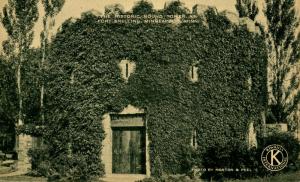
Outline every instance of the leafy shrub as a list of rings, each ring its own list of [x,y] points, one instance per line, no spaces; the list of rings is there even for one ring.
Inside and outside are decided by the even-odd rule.
[[[193,169],[193,167],[198,166],[201,164],[201,160],[200,156],[199,151],[192,147],[193,146],[187,145],[189,146],[184,146],[182,147],[181,164],[181,173],[185,173],[186,174],[191,173]]]
[[[73,155],[75,156],[67,156],[65,157],[61,156],[53,160],[56,162],[51,164],[50,172],[48,176],[49,181],[73,181],[71,182],[80,181],[90,181],[94,178],[104,174],[99,174],[99,171],[103,171],[103,168],[100,169],[99,168],[96,164],[92,164],[92,159],[90,160],[89,161],[87,156]],[[99,166],[103,167],[103,165]]]
[[[263,151],[263,149],[269,145],[276,144],[280,145],[284,147],[288,154],[288,166],[295,165],[296,165],[300,151],[300,145],[299,141],[295,138],[293,134],[288,132],[281,132],[275,131],[264,137],[260,137],[258,141],[259,141],[259,152]]]
[[[203,153],[203,157],[202,164],[207,168],[239,168],[244,167],[246,163],[245,158],[248,154],[248,150],[245,142],[239,141],[241,140],[235,140],[233,139],[224,144],[218,143],[207,148],[207,150]]]
[[[49,160],[48,149],[46,148],[37,148],[35,149],[29,149],[28,154],[29,158],[30,156],[31,163],[31,167],[32,171],[29,173],[33,176],[48,176],[50,168],[50,164],[48,160]]]
[[[159,179],[152,177],[148,177],[150,178],[144,178],[146,179],[135,181],[138,182],[157,182],[158,180]]]
[[[232,139],[232,140],[224,144],[219,143],[211,146],[202,154],[202,163],[205,169],[208,169],[200,176],[203,178],[207,178],[217,180],[224,178],[242,178],[253,175],[253,171],[256,167],[257,160],[256,155],[256,149],[248,150],[246,143],[236,139]],[[219,170],[224,168],[224,171]]]
[[[142,180],[136,182],[200,182],[203,180],[197,179],[192,179],[188,176],[182,175],[166,175],[159,177],[160,178],[154,177],[146,178]]]
[[[275,132],[265,137],[258,137],[258,148],[247,149],[247,146],[239,142],[228,144],[223,146],[217,145],[209,147],[203,155],[203,159],[202,163],[205,168],[210,168],[214,169],[219,168],[245,169],[249,169],[249,171],[229,172],[222,172],[216,171],[204,172],[202,176],[204,178],[211,178],[215,180],[219,180],[225,178],[246,178],[258,176],[271,176],[277,174],[278,172],[273,172],[268,170],[262,165],[261,158],[261,154],[265,147],[272,144],[277,144],[283,146],[287,150],[289,158],[288,167],[283,170],[279,172],[288,171],[292,169],[298,168],[297,163],[298,158],[300,150],[300,145],[297,139],[293,135],[292,133],[282,132]]]

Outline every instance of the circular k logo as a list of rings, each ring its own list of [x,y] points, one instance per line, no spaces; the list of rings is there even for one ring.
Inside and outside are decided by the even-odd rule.
[[[263,151],[261,155],[261,159],[262,163],[268,170],[273,171],[277,171],[281,170],[287,165],[288,161],[288,155],[287,151],[280,145],[274,144],[266,147]]]

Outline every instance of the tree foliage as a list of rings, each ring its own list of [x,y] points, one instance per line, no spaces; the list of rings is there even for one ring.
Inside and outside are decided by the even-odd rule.
[[[4,27],[8,35],[8,39],[3,43],[4,50],[6,54],[10,59],[10,60],[14,62],[16,70],[16,76],[18,103],[18,123],[23,125],[23,95],[21,74],[22,70],[22,66],[26,52],[28,51],[33,39],[33,27],[38,18],[38,10],[37,6],[38,0],[8,0],[8,4],[4,5],[3,11],[1,15],[1,20]]]
[[[48,16],[52,17],[56,15],[56,14],[60,12],[65,2],[65,0],[42,0],[42,3],[44,7],[45,13],[45,17],[49,17]]]
[[[12,131],[12,133],[21,133],[20,128],[27,127],[27,125],[34,125],[38,124],[40,107],[39,104],[39,96],[38,87],[39,89],[38,81],[40,78],[39,66],[40,54],[40,50],[33,49],[29,49],[23,56],[23,62],[21,70],[22,77],[23,79],[21,84],[22,90],[22,103],[24,107],[22,111],[23,115],[23,121],[26,125],[18,126],[16,125],[16,121],[18,118],[18,111],[19,113],[18,104],[18,92],[16,80],[16,65],[11,60],[11,58],[7,58],[2,57],[1,60],[1,102],[1,116],[0,118],[2,125],[11,125],[16,126],[16,131]],[[26,132],[29,134],[38,135],[38,133],[34,132]]]
[[[43,18],[43,29],[41,33],[41,45],[42,55],[41,60],[39,64],[39,68],[40,70],[41,76],[39,80],[40,88],[40,115],[41,123],[44,123],[44,72],[44,65],[47,58],[49,38],[49,34],[51,34],[51,31],[54,26],[55,22],[54,18],[61,10],[65,2],[65,0],[42,0],[42,3],[44,8],[45,14]]]
[[[14,48],[9,50],[14,50],[19,51],[16,53],[21,53],[25,50],[28,49],[33,39],[33,34],[32,30],[34,25],[38,18],[37,0],[8,0],[8,4],[4,6],[1,18],[2,23],[8,35],[8,40],[4,43],[10,45]],[[8,55],[12,55],[14,52],[4,52]]]
[[[41,47],[43,50],[43,54],[45,54],[46,48],[45,44],[47,44],[49,40],[49,34],[51,30],[54,26],[54,22],[55,23],[53,18],[60,12],[65,2],[65,0],[42,0],[42,2],[44,9],[45,14],[43,18],[43,29],[41,33]],[[43,59],[45,59],[44,56]]]
[[[2,140],[0,150],[4,151],[8,151],[10,152],[13,150],[15,142],[14,143],[15,137],[15,130],[14,130],[17,117],[17,100],[16,85],[15,78],[14,69],[11,62],[9,62],[2,56],[0,56],[0,111],[0,136]],[[9,142],[7,145],[5,141]]]
[[[6,122],[14,124],[16,120],[17,110],[17,106],[16,108],[17,103],[16,86],[14,70],[12,64],[6,60],[2,55],[0,58],[0,71],[1,69],[0,76],[0,96],[1,94],[0,101],[0,118],[1,122]]]
[[[134,7],[132,8],[133,14],[138,15],[152,14],[154,12],[153,8],[153,4],[152,3],[147,1],[148,0],[141,0],[143,1],[138,1]]]
[[[255,18],[257,15],[259,11],[256,0],[237,0],[235,6],[239,14],[239,17],[248,17],[252,20],[255,20]]]
[[[25,125],[32,124],[36,124],[40,123],[40,100],[39,95],[40,97],[39,90],[39,81],[43,75],[39,69],[39,65],[41,57],[41,50],[39,49],[29,49],[24,56],[24,60],[21,72],[23,78],[22,83],[23,92],[22,90],[23,102],[24,107],[23,110],[23,114],[25,117],[23,118],[24,122]]]
[[[270,122],[287,122],[292,114],[296,111],[299,106],[300,96],[300,79],[299,75],[300,69],[299,70],[300,50],[300,32],[296,36],[296,31],[299,26],[299,19],[296,14],[295,5],[295,0],[266,0],[266,8],[264,12],[267,19],[268,30],[267,35],[267,39],[269,47],[271,86],[272,89],[270,98],[271,100],[270,108],[271,114],[269,118]]]
[[[189,9],[184,6],[184,3],[178,0],[173,0],[175,1],[172,1],[167,4],[166,3],[163,11],[163,14],[170,15],[182,15],[187,14],[189,13]]]
[[[112,4],[114,5],[109,5],[105,7],[105,14],[108,15],[115,15],[124,14],[124,7],[120,4]]]

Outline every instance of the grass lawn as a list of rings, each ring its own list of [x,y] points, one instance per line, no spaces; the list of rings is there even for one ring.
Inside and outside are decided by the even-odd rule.
[[[10,167],[8,167],[0,166],[0,175],[3,174],[7,173],[11,171],[12,171]]]
[[[12,182],[46,182],[47,180],[46,178],[38,177],[33,177],[22,175],[18,176],[14,176],[6,177],[0,177],[0,182],[7,182],[5,181]]]
[[[24,175],[20,175],[18,176],[14,176],[4,177],[0,177],[0,182],[47,182],[47,178],[41,177],[33,177]],[[92,181],[95,182],[104,182],[100,180],[95,180],[97,181]]]
[[[283,174],[275,176],[263,178],[250,179],[244,180],[229,180],[225,182],[299,182],[300,180],[300,171],[299,171],[291,173]],[[0,182],[47,182],[47,180],[46,178],[38,177],[33,177],[22,175],[20,176],[2,177],[0,177]]]
[[[297,171],[297,172],[282,174],[275,176],[263,178],[250,179],[246,180],[230,180],[226,182],[299,182],[300,180],[300,171]]]

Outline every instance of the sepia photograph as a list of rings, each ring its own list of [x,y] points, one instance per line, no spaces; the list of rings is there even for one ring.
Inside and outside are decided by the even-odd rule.
[[[300,182],[300,0],[21,0],[0,0],[0,182]]]

